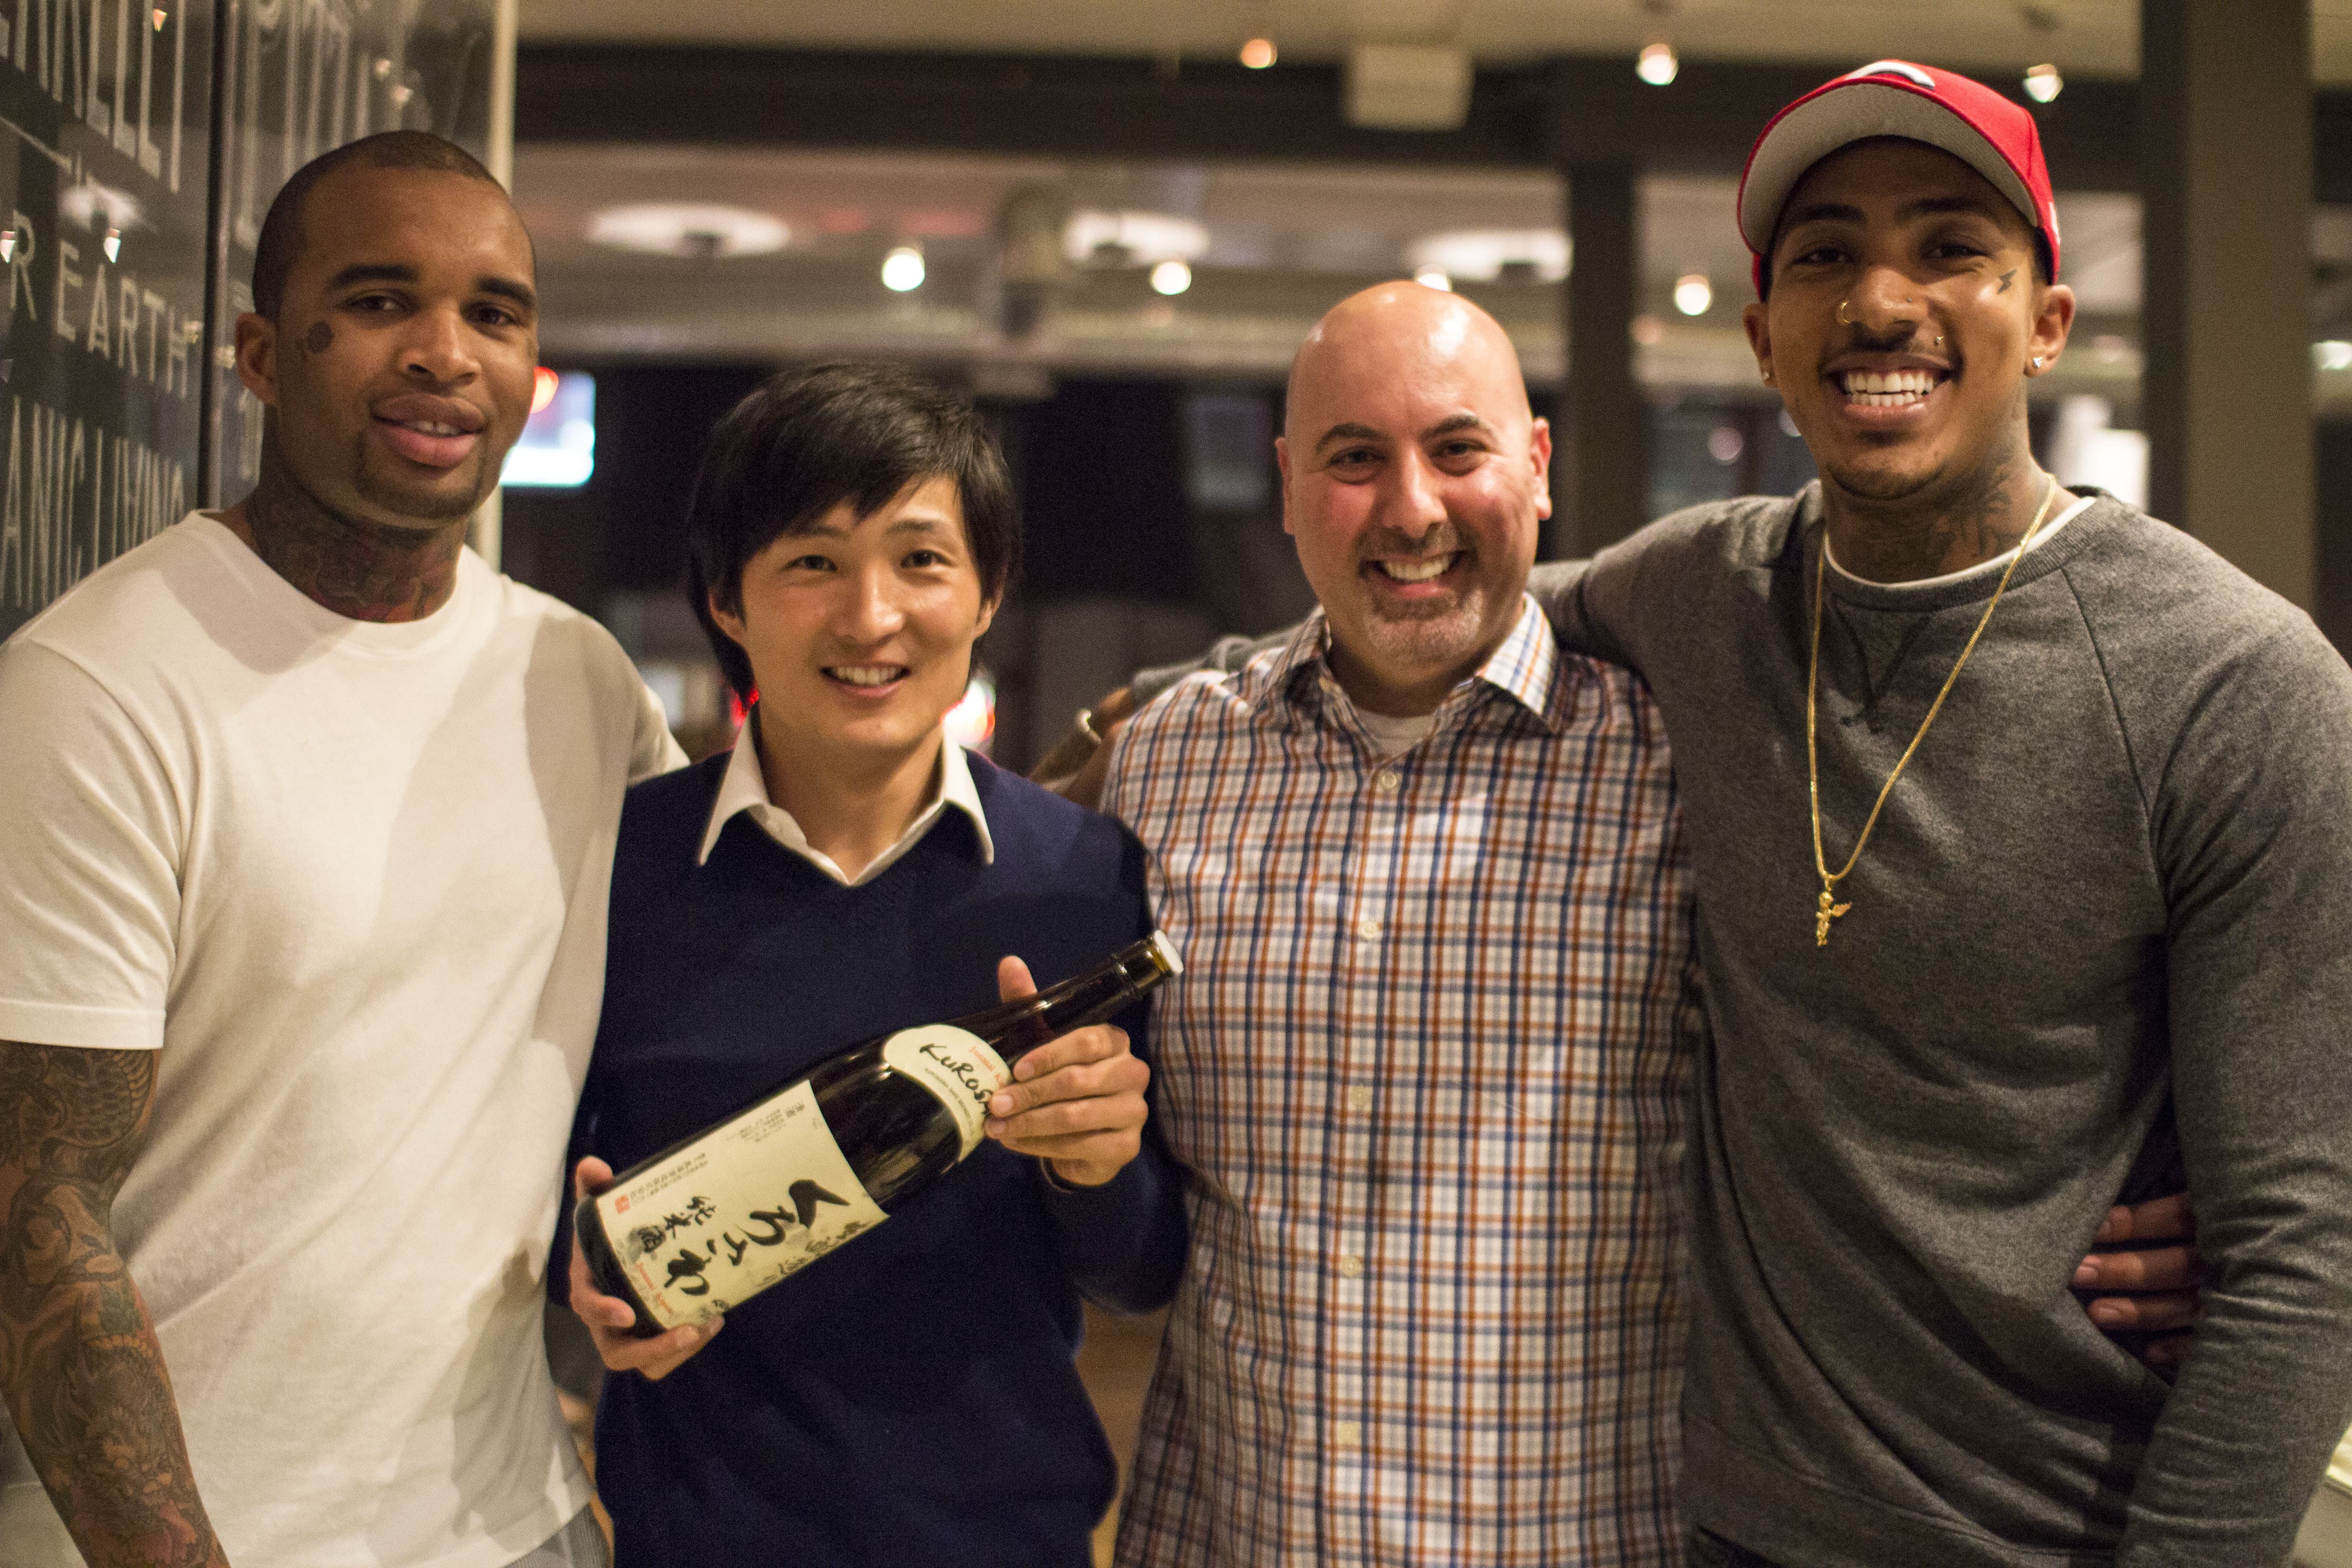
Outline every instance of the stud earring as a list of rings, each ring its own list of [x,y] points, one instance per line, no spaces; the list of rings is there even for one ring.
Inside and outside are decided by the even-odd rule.
[[[2039,369],[2043,366],[2044,362],[2042,356],[2033,356],[2032,362],[2034,368]]]

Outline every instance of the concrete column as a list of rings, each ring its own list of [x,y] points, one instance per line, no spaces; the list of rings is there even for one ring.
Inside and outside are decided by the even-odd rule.
[[[2156,515],[2186,528],[2259,581],[2306,609],[2313,604],[2315,563],[2310,300],[2314,132],[2310,0],[2142,0],[2140,10],[2144,173],[2143,419],[2150,442],[2150,503]]]
[[[1542,552],[1548,556],[1583,556],[1629,534],[1647,521],[1648,424],[1646,405],[1636,380],[1630,325],[1637,309],[1640,258],[1636,168],[1622,163],[1575,163],[1564,168],[1573,255],[1566,289],[1568,363],[1554,467],[1555,516]]]

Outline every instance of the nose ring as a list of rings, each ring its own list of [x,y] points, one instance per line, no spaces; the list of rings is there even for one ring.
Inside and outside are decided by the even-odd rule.
[[[1857,324],[1845,313],[1851,300],[1842,300],[1834,314],[1834,318],[1838,324],[1848,325]],[[1906,297],[1903,303],[1906,307],[1916,304],[1916,297]]]

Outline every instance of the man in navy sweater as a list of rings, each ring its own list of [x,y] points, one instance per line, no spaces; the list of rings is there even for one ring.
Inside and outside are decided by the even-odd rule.
[[[631,792],[617,851],[605,1005],[576,1136],[583,1186],[649,1155],[862,1037],[968,1013],[1085,967],[1150,931],[1140,847],[1124,829],[961,751],[942,727],[1010,572],[1016,534],[1003,465],[969,406],[905,372],[838,364],[777,377],[720,423],[697,481],[689,515],[694,602],[732,683],[757,705],[732,752]],[[1149,1310],[1171,1294],[1186,1247],[1180,1179],[1145,1122],[1148,1070],[1129,1046],[1132,1017],[1040,1047],[991,1104],[990,1144],[877,1229],[734,1310],[735,1331],[713,1342],[720,1320],[642,1342],[625,1337],[632,1314],[571,1266],[572,1301],[614,1368],[598,1414],[599,1480],[624,1559],[684,1564],[1082,1565],[1115,1483],[1112,1457],[1073,1367],[1081,1294],[1115,1309]]]

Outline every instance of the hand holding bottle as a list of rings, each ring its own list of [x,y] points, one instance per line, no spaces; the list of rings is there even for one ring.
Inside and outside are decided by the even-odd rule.
[[[600,1164],[575,1172],[574,1240],[587,1283],[580,1315],[594,1328],[648,1340],[712,1319],[861,1235],[957,1169],[999,1121],[1008,1147],[1055,1161],[1063,1178],[1094,1185],[1108,1181],[1138,1152],[1147,1073],[1117,1030],[1093,1029],[1181,970],[1181,959],[1164,933],[1153,933],[1039,994],[1017,960],[1000,966],[1000,986],[1018,995],[957,1019],[895,1030],[840,1050],[801,1077],[614,1176]],[[642,1361],[614,1349],[606,1363],[665,1373],[686,1357],[660,1352]],[[1013,1089],[1002,1116],[991,1118],[995,1098]],[[1041,1061],[1014,1075],[1034,1052]]]
[[[1069,1186],[1097,1186],[1106,1184],[1139,1154],[1150,1069],[1131,1053],[1126,1032],[1111,1025],[1094,1025],[1070,1032],[1024,1055],[1013,1068],[1014,1082],[995,1092],[989,1100],[986,1133],[1014,1152],[1046,1159],[1055,1178]],[[1036,990],[1026,964],[1016,956],[1001,960],[998,975],[1001,999],[1010,1003]]]
[[[588,1329],[604,1364],[613,1372],[637,1371],[652,1381],[659,1381],[704,1347],[724,1324],[724,1316],[713,1317],[701,1323],[680,1326],[650,1339],[634,1336],[627,1331],[635,1323],[635,1311],[627,1302],[599,1291],[592,1282],[582,1249],[576,1245],[570,1248],[569,1307]],[[606,1162],[592,1157],[581,1160],[573,1174],[575,1201],[610,1182],[614,1173]]]

